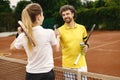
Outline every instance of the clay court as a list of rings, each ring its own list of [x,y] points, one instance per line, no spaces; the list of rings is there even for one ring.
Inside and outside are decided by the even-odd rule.
[[[91,36],[89,40],[90,44],[90,47],[88,51],[86,56],[88,67],[88,71],[90,72],[104,74],[109,75],[116,76],[120,77],[120,31],[94,31]],[[9,47],[12,42],[15,38],[15,36],[10,36],[12,37],[3,37],[1,38],[0,36],[0,56],[4,56],[14,58],[25,60],[27,59],[26,55],[24,51],[24,50],[19,51],[12,53],[9,51]],[[61,52],[58,53],[54,52],[54,56],[55,66],[61,66]]]

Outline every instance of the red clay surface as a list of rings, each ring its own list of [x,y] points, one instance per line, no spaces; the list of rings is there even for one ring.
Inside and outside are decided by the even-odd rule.
[[[90,47],[87,53],[86,58],[88,66],[88,71],[91,72],[103,74],[109,75],[116,76],[120,77],[120,31],[94,31],[91,36],[89,41],[90,43]],[[20,59],[26,60],[27,58],[25,53],[24,50],[13,52],[15,53],[11,53],[9,50],[9,47],[12,42],[15,38],[15,36],[11,36],[13,37],[6,37],[0,38],[0,56],[4,56]],[[57,53],[54,52],[54,56],[55,66],[61,66],[61,52]]]

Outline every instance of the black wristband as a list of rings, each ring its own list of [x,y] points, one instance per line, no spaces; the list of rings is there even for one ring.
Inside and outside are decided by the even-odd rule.
[[[86,44],[88,47],[89,49],[89,44]]]

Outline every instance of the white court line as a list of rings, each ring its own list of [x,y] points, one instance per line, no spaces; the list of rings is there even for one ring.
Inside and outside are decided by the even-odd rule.
[[[112,52],[110,51],[115,52],[120,52],[120,50],[116,50],[110,49],[102,49],[100,48],[96,50],[101,51],[105,51],[109,52],[107,51]]]
[[[95,49],[101,47],[108,45],[119,42],[120,40],[116,40],[118,41],[115,41],[108,43],[97,46],[90,48],[89,50]]]
[[[91,50],[101,47],[112,44],[119,42],[120,40],[116,40],[118,41],[115,41],[108,43],[97,46],[93,47],[87,50]],[[60,57],[56,57],[53,59],[59,59],[63,56],[58,56]]]
[[[120,40],[116,40],[118,41],[112,41],[114,42],[104,44],[97,46],[93,47],[87,50],[91,50],[101,47],[108,45],[119,42]],[[53,59],[59,59],[63,56],[58,56],[60,57],[56,57]]]

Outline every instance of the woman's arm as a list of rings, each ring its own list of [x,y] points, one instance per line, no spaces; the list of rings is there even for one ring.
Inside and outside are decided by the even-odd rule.
[[[12,51],[12,52],[17,50],[14,45],[16,40],[16,39],[11,43],[10,47],[10,51]]]

